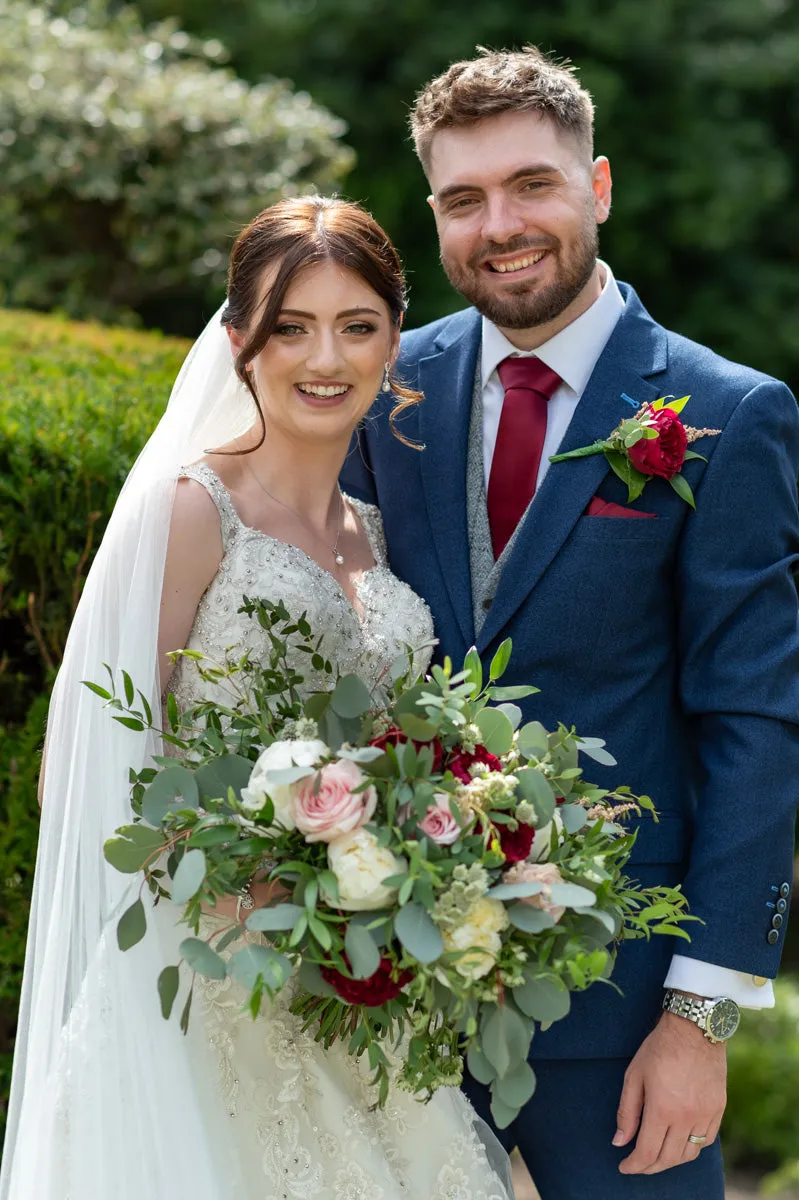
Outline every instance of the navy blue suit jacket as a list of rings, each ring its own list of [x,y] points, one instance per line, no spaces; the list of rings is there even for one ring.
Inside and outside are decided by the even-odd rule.
[[[513,639],[512,665],[502,683],[534,683],[542,691],[524,703],[525,719],[574,724],[581,734],[605,738],[619,765],[613,770],[585,762],[587,776],[601,785],[623,783],[654,798],[661,822],[642,819],[631,874],[647,883],[683,881],[693,912],[705,922],[691,925],[691,944],[662,937],[623,945],[614,976],[624,995],[600,985],[575,998],[571,1015],[534,1039],[538,1057],[584,1057],[633,1054],[655,1020],[672,951],[756,975],[775,976],[785,935],[780,889],[792,879],[793,836],[799,785],[799,623],[793,570],[799,551],[799,411],[787,386],[663,329],[648,315],[633,290],[621,284],[627,305],[576,409],[560,449],[574,449],[606,436],[632,410],[622,393],[638,402],[691,394],[683,419],[692,426],[722,429],[695,447],[709,460],[686,463],[685,473],[696,495],[696,513],[661,479],[652,480],[634,506],[657,516],[646,520],[584,515],[592,496],[626,505],[626,490],[601,455],[551,465],[508,560],[479,636],[474,637],[466,503],[467,436],[481,329],[480,315],[471,308],[403,336],[398,372],[426,397],[400,424],[403,434],[424,444],[423,452],[406,447],[392,435],[387,418],[391,399],[379,398],[344,466],[345,490],[381,507],[391,567],[430,604],[442,652],[459,664],[473,642],[486,660],[506,636]]]

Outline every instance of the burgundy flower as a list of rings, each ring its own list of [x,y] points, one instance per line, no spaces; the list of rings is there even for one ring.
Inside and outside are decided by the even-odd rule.
[[[687,438],[684,426],[676,413],[667,406],[651,413],[652,424],[658,430],[658,437],[654,439],[643,438],[629,448],[628,453],[632,466],[645,475],[670,479],[680,471],[684,462],[687,445]]]
[[[369,978],[358,980],[347,977],[332,967],[321,967],[322,976],[344,1000],[351,1004],[378,1007],[399,995],[400,991],[413,977],[413,972],[407,969],[399,972],[390,959],[383,957],[377,970]]]
[[[530,852],[536,828],[527,824],[519,823],[516,830],[512,831],[505,825],[498,825],[497,829],[501,848],[507,863],[517,863],[525,860]]]
[[[473,754],[462,749],[453,751],[447,764],[453,775],[463,783],[468,784],[472,778],[469,769],[473,764],[478,763],[487,765],[491,771],[502,772],[502,763],[497,757],[486,750],[484,746],[477,745]]]
[[[410,740],[402,730],[396,727],[392,727],[384,733],[370,740],[370,745],[383,750],[389,745],[397,746]],[[418,752],[424,746],[429,746],[433,751],[433,758],[432,773],[439,773],[441,769],[444,751],[439,739],[434,739],[426,743],[415,741],[412,743]]]

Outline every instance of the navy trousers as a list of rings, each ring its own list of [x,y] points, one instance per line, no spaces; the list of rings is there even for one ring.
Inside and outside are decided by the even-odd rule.
[[[633,1151],[633,1143],[619,1150],[611,1144],[617,1126],[615,1118],[628,1059],[596,1059],[588,1060],[537,1060],[532,1064],[537,1075],[537,1091],[516,1122],[507,1129],[495,1131],[508,1152],[518,1147],[543,1200],[724,1200],[724,1180],[719,1140],[703,1149],[696,1160],[655,1175],[621,1175],[618,1164]],[[493,1127],[489,1106],[489,1089],[467,1075],[463,1087],[481,1117]]]

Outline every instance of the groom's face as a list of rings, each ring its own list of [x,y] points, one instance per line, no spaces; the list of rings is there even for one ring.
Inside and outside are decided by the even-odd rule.
[[[572,134],[557,129],[551,121],[534,113],[508,112],[465,126],[441,130],[433,137],[429,174],[442,263],[453,286],[500,328],[518,331],[568,323],[593,302],[596,282],[597,225],[607,219],[610,207],[610,175],[606,159],[591,160],[589,152]]]

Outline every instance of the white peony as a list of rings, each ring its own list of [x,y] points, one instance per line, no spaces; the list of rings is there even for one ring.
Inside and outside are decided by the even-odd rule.
[[[557,832],[556,844],[560,845],[563,840],[563,822],[559,813],[556,809],[550,822],[536,830],[527,858],[528,862],[538,862],[549,857],[551,850],[553,825]]]
[[[323,757],[329,755],[329,749],[320,739],[277,741],[263,751],[255,764],[248,784],[241,792],[242,804],[248,812],[257,812],[262,808],[268,796],[274,805],[275,822],[285,829],[295,829],[292,805],[296,784],[270,783],[269,777],[272,772],[288,769],[294,766],[315,767]],[[278,830],[273,827],[272,833]]]
[[[468,979],[478,979],[487,974],[493,967],[502,945],[500,934],[509,924],[507,910],[501,901],[488,897],[483,897],[472,907],[463,923],[454,929],[441,930],[447,951],[469,951],[459,958],[456,964],[457,971]]]
[[[378,909],[391,903],[397,895],[397,889],[383,886],[384,879],[405,869],[406,863],[386,848],[379,845],[375,836],[364,828],[360,827],[349,833],[337,838],[328,845],[328,863],[337,880],[339,889],[339,907],[354,911]]]

